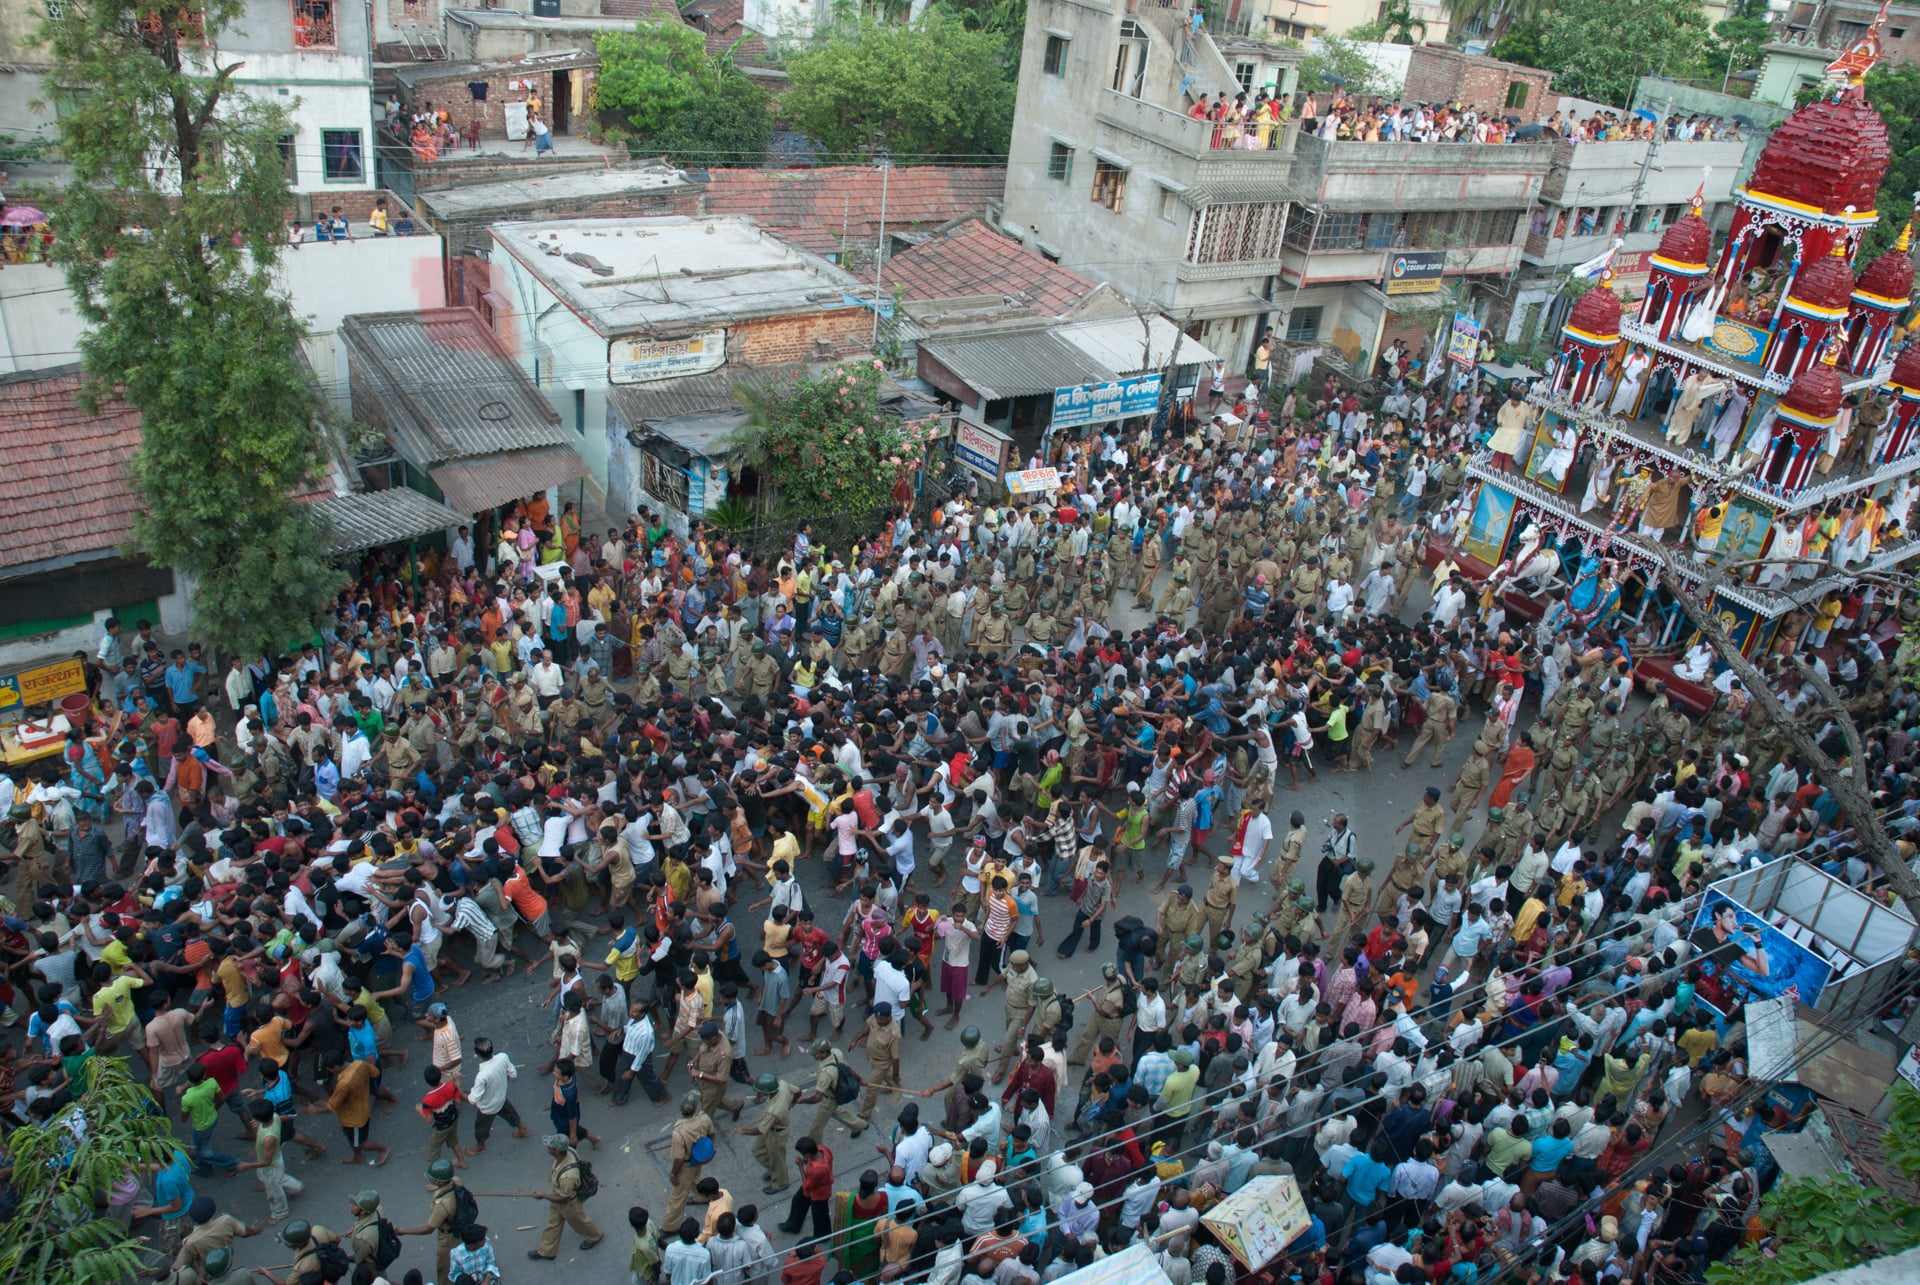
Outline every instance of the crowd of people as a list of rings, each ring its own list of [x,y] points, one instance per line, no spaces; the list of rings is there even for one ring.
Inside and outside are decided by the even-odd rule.
[[[1702,719],[1634,692],[1635,622],[1555,601],[1537,626],[1426,561],[1472,500],[1458,463],[1482,409],[1478,393],[1363,413],[1334,385],[1278,393],[1234,424],[1190,405],[1169,425],[1050,439],[1063,489],[1033,504],[961,496],[846,547],[820,548],[806,522],[769,558],[646,514],[595,537],[543,497],[402,567],[373,561],[309,646],[221,665],[111,620],[88,662],[98,717],[56,759],[0,778],[15,881],[1,935],[14,1031],[0,1065],[10,1125],[70,1120],[105,1058],[129,1063],[185,1133],[177,1154],[101,1196],[175,1285],[220,1280],[241,1237],[275,1234],[294,1258],[270,1283],[399,1280],[410,1237],[431,1237],[435,1256],[403,1279],[497,1285],[500,1203],[461,1179],[495,1161],[496,1123],[544,1137],[542,1260],[599,1246],[617,1200],[632,1280],[660,1285],[1041,1285],[1138,1244],[1173,1283],[1684,1282],[1766,1233],[1756,1214],[1775,1173],[1759,1138],[1784,1126],[1747,1084],[1741,992],[1723,983],[1728,947],[1692,931],[1707,881],[1790,851],[1864,886],[1874,873],[1784,729],[1746,718],[1736,687]],[[1888,805],[1914,817],[1913,698],[1877,653],[1836,682],[1849,696],[1868,760],[1852,765]],[[339,1227],[298,1206],[305,1164],[386,1164],[402,1101],[429,1132],[426,1199],[359,1191]],[[1200,1220],[1249,1182],[1296,1182],[1308,1224],[1272,1263],[1248,1265]],[[1433,774],[1409,813],[1309,818],[1286,801],[1330,773],[1376,773],[1376,753]],[[545,974],[551,1042],[518,1060],[490,1032],[489,988],[518,968]],[[604,1190],[592,1162],[603,1136],[667,1125],[667,1189]],[[741,1122],[765,1179],[756,1201],[712,1175],[722,1115]],[[1056,987],[1047,966],[1084,950],[1103,956],[1092,988]],[[909,1056],[939,1021],[963,1029],[955,1065]],[[247,1141],[236,1157],[215,1140],[225,1118]]]
[[[1212,149],[1265,150],[1282,146],[1285,123],[1298,116],[1301,132],[1323,140],[1444,143],[1573,142],[1732,140],[1740,137],[1738,125],[1710,116],[1670,114],[1663,122],[1650,114],[1597,110],[1583,116],[1557,109],[1543,121],[1529,123],[1522,116],[1478,109],[1456,101],[1444,103],[1413,102],[1382,96],[1310,89],[1294,97],[1261,90],[1201,94],[1186,113],[1191,119],[1212,123],[1209,144]]]

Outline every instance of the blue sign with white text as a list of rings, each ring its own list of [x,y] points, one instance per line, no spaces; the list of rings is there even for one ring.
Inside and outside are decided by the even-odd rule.
[[[1056,388],[1051,426],[1056,429],[1073,427],[1135,416],[1151,415],[1158,409],[1163,375],[1156,373],[1111,382]]]

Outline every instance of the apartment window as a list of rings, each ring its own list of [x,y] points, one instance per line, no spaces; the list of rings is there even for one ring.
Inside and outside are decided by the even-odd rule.
[[[363,132],[357,129],[322,129],[321,136],[324,181],[335,183],[358,183],[364,181]]]
[[[1149,43],[1145,30],[1135,20],[1127,19],[1122,22],[1120,29],[1120,42],[1116,50],[1115,63],[1111,87],[1114,91],[1138,98],[1143,95]]]
[[[1360,212],[1327,212],[1322,216],[1317,233],[1313,239],[1313,250],[1356,250],[1364,248],[1364,235],[1367,215]]]
[[[1278,257],[1287,207],[1285,203],[1215,205],[1207,207],[1190,231],[1187,252],[1187,261],[1198,264],[1212,264],[1273,259]]]
[[[45,16],[49,21],[56,22],[60,20],[65,16],[67,7],[64,0],[43,0],[42,6]]]
[[[586,432],[586,394],[584,390],[575,389],[573,393],[573,403],[576,433],[584,438]]]
[[[199,9],[183,9],[170,15],[176,41],[204,43],[204,15]],[[137,18],[127,19],[130,24],[134,24],[149,37],[160,37],[165,27],[165,18],[161,13],[156,12]]]
[[[294,48],[332,49],[337,47],[337,32],[333,0],[293,0],[292,21],[292,38]]]
[[[1093,183],[1092,196],[1093,201],[1116,213],[1121,210],[1127,170],[1104,160],[1097,159]]]
[[[1073,149],[1061,143],[1055,142],[1050,145],[1048,164],[1048,178],[1064,183],[1071,181]]]
[[[1907,33],[1907,29],[1903,27],[1891,27],[1889,30],[1893,39],[1904,39]]]
[[[1289,342],[1309,343],[1318,340],[1324,308],[1317,306],[1295,309],[1288,318],[1286,337]]]
[[[285,176],[289,184],[298,184],[298,170],[295,146],[296,139],[294,134],[283,134],[278,136],[277,145],[283,164]]]
[[[1529,84],[1524,81],[1515,80],[1508,83],[1505,105],[1508,109],[1515,109],[1522,108],[1526,105],[1529,94]]]
[[[1255,64],[1248,62],[1238,62],[1235,68],[1235,77],[1242,90],[1249,93],[1253,92],[1253,83],[1255,71]]]
[[[1171,223],[1177,222],[1181,204],[1179,197],[1172,189],[1162,186],[1158,190],[1158,216],[1161,220]]]
[[[1064,37],[1050,34],[1047,39],[1043,68],[1046,74],[1064,78],[1067,58],[1068,39]]]

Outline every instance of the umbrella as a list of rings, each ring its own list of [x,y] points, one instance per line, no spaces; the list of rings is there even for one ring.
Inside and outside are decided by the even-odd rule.
[[[32,206],[15,206],[7,209],[0,217],[0,226],[28,227],[48,221],[48,216],[42,211]]]
[[[1329,72],[1323,72],[1320,77],[1324,82],[1332,85],[1345,87],[1346,82],[1344,78]]]
[[[1647,109],[1635,109],[1634,115],[1649,121],[1657,122],[1659,118],[1657,114]]]
[[[1518,126],[1523,122],[1521,116],[1509,114],[1504,119],[1506,124]]]
[[[1735,114],[1730,119],[1737,125],[1750,128],[1754,127],[1755,123],[1753,119],[1743,114]]]
[[[1511,136],[1514,141],[1524,141],[1536,138],[1549,132],[1545,126],[1537,124],[1529,124],[1522,126],[1515,130]]]

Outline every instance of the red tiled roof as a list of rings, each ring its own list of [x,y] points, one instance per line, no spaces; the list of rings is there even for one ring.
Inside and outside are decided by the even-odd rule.
[[[883,172],[869,166],[841,166],[799,170],[711,169],[706,197],[708,213],[750,216],[788,241],[816,254],[839,252],[845,239],[868,240],[879,233]],[[1004,191],[1005,171],[999,167],[894,167],[885,179],[886,224],[891,229],[937,226],[983,210]]]
[[[69,554],[95,553],[119,547],[130,535],[136,502],[126,464],[140,444],[140,412],[120,402],[102,404],[97,415],[87,415],[77,403],[81,375],[70,372],[42,378],[12,380],[0,385],[0,456],[8,460],[8,483],[0,489],[0,526],[9,536],[0,546],[0,567],[18,567]]]
[[[975,295],[1005,295],[1029,302],[1046,314],[1061,317],[1096,288],[1095,284],[1037,254],[978,219],[972,219],[887,260],[886,273],[890,283],[904,288],[906,297],[916,299],[947,299]]]
[[[600,9],[602,17],[635,18],[656,18],[680,20],[679,9],[669,0],[600,0]]]

